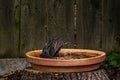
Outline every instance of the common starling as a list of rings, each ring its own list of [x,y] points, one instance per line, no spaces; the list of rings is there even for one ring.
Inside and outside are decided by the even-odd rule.
[[[64,42],[59,38],[52,38],[54,39],[50,39],[46,44],[45,42],[45,45],[41,54],[40,57],[47,58],[51,58],[57,55],[58,55],[58,53],[63,45],[64,45]]]

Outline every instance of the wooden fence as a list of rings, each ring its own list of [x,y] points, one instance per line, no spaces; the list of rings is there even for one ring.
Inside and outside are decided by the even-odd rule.
[[[64,47],[66,47],[67,48],[74,48],[72,47],[81,48],[94,49],[98,50],[102,50],[107,52],[113,50],[119,50],[119,46],[117,42],[118,39],[120,43],[120,40],[119,35],[120,35],[119,31],[120,27],[119,28],[120,22],[120,9],[119,11],[120,5],[120,0],[0,0],[0,56],[1,58],[14,57],[24,57],[26,52],[30,50],[41,49],[43,48],[45,42],[50,38],[58,36],[62,38],[65,41],[71,43]]]

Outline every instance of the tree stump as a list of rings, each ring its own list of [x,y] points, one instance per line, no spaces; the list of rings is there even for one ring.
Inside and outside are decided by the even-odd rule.
[[[107,75],[105,70],[104,69],[100,69],[92,71],[86,72],[41,72],[30,69],[24,69],[26,70],[17,71],[4,75],[0,78],[0,80],[110,80]]]

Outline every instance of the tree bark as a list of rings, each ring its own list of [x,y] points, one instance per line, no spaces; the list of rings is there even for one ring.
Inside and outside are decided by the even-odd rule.
[[[94,71],[82,72],[43,72],[45,73],[37,71],[29,69],[24,69],[26,70],[16,71],[15,72],[8,75],[7,76],[5,75],[1,78],[4,80],[4,79],[7,80],[110,80],[107,75],[105,70],[103,69],[99,69]]]

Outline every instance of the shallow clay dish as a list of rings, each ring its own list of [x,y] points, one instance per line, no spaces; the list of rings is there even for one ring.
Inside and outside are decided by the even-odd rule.
[[[66,60],[62,59],[63,60],[59,59],[54,59],[44,58],[40,58],[39,55],[41,54],[42,50],[38,50],[30,51],[26,53],[26,57],[27,61],[31,63],[31,65],[34,70],[38,70],[42,72],[77,72],[88,71],[93,70],[99,68],[101,62],[104,61],[104,60],[106,56],[106,54],[104,52],[100,51],[93,50],[81,49],[61,49],[59,53],[62,54],[68,53],[77,54],[77,55],[83,53],[83,54],[86,53],[90,55],[95,55],[97,56],[88,58],[76,59],[70,59]]]

